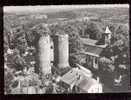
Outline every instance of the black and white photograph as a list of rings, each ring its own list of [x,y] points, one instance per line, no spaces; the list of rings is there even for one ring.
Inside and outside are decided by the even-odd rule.
[[[46,5],[12,6],[3,6],[3,35],[4,43],[3,41],[4,51],[4,95],[13,94],[64,94],[101,93],[127,93],[131,92],[130,69],[130,52],[129,19],[129,4],[87,4],[85,5]]]

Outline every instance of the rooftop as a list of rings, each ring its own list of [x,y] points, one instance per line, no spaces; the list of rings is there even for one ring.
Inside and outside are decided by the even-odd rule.
[[[85,45],[85,51],[84,52],[80,52],[82,53],[94,56],[99,57],[100,54],[107,45],[96,45],[97,40],[89,39],[83,38],[81,39],[82,41]]]
[[[111,34],[111,31],[110,31],[108,26],[107,25],[105,32],[103,33],[107,34]]]
[[[91,77],[87,77],[86,74],[85,76],[83,72],[82,74],[82,70],[77,68],[72,68],[71,70],[64,75],[63,76],[61,79],[61,81],[62,81],[71,86],[72,85],[74,85],[80,88],[85,91],[87,91],[92,85],[97,84],[98,84],[96,80]]]
[[[95,44],[99,41],[98,40],[94,40],[89,38],[81,38],[81,40],[84,44],[93,46],[103,48],[104,48],[108,45],[97,45]]]
[[[80,71],[75,68],[72,68],[71,70],[64,75],[62,76],[61,81],[62,81],[70,85],[74,83],[72,82],[74,82],[78,79],[77,78],[79,75],[82,76],[82,72],[81,74]]]

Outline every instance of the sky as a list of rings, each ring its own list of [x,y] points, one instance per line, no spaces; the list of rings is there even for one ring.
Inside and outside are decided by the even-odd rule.
[[[19,12],[28,11],[33,12],[31,11],[36,12],[42,10],[50,12],[53,11],[54,11],[69,10],[81,8],[108,8],[112,7],[110,8],[115,7],[124,7],[129,8],[129,4],[110,4],[112,5],[106,4],[98,4],[100,5],[96,4],[98,5],[47,5],[41,6],[43,5],[29,6],[4,6],[4,12]]]

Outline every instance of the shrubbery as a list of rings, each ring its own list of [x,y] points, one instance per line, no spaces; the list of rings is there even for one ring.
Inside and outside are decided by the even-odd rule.
[[[120,77],[121,74],[122,78],[119,84],[121,84],[121,85],[118,90],[115,91],[122,91],[122,89],[126,91],[129,89],[129,84],[125,82],[123,84],[123,80],[124,82],[126,77],[127,80],[126,81],[130,80],[129,79],[128,73],[129,74],[128,70],[130,70],[130,62],[129,58],[130,60],[129,47],[129,30],[126,26],[122,25],[119,25],[115,30],[112,36],[113,41],[111,43],[111,45],[110,45],[105,49],[104,50],[101,54],[102,57],[99,62],[100,62],[100,70],[101,70],[100,72],[105,69],[104,74],[107,75],[107,77],[112,77],[112,79],[108,80],[110,81],[104,81],[105,84],[111,83],[112,89],[115,88],[114,84],[114,80],[117,79]],[[103,80],[107,79],[106,78],[106,77],[102,77]],[[122,63],[123,67],[119,67]],[[106,74],[107,72],[110,73],[109,75],[108,73],[108,75]],[[122,88],[125,87],[125,89]],[[111,76],[110,74],[112,74]],[[116,77],[117,75],[117,78]]]

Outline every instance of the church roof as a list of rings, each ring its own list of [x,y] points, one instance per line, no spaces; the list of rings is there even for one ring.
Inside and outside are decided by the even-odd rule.
[[[99,56],[103,50],[103,48],[100,48],[95,46],[87,45],[85,51],[84,52],[80,52],[82,53],[93,56],[99,57]]]
[[[83,52],[84,51],[80,52],[86,54],[93,56],[99,57],[100,54],[107,45],[106,44],[104,45],[97,45],[95,44],[99,41],[91,39],[83,39],[82,37],[81,41],[83,42],[85,46],[83,47],[85,47],[85,51]]]
[[[112,32],[110,31],[108,26],[107,25],[105,32],[103,33],[108,34]]]

